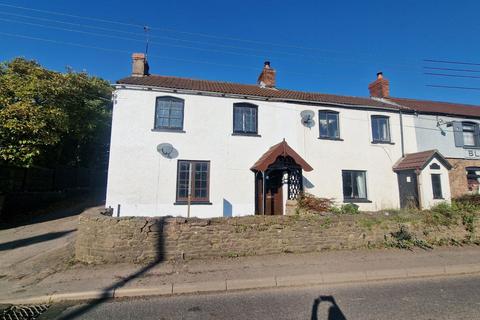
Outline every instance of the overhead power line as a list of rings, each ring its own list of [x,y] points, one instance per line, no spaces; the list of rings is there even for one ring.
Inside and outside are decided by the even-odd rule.
[[[131,54],[131,50],[126,50],[95,46],[88,45],[72,42],[51,39],[13,33],[0,32],[0,36],[1,35],[31,40],[46,42],[57,44],[66,45],[85,48],[89,49],[93,49],[105,51],[116,52],[126,54]],[[190,63],[211,65],[223,67],[228,67],[246,69],[259,71],[259,67],[237,65],[233,64],[229,64],[217,63],[206,61],[191,59],[176,58],[168,56],[162,55],[152,54],[147,55],[151,58],[155,58],[172,60],[177,61]],[[321,75],[312,73],[303,73],[299,72],[285,71],[284,73],[292,75],[302,76],[317,77],[323,78],[325,75]]]
[[[440,73],[424,72],[425,75],[437,76],[448,77],[466,78],[480,79],[480,76],[467,75],[463,75],[451,74]]]
[[[425,66],[422,68],[430,70],[439,70],[448,71],[465,72],[476,73],[480,73],[480,70],[468,69],[449,68],[435,67],[431,67]]]
[[[342,53],[346,53],[345,51],[333,50],[328,50],[320,48],[316,48],[307,46],[294,45],[270,42],[233,37],[224,36],[204,33],[177,30],[171,28],[157,27],[148,25],[152,31],[155,30],[169,32],[191,36],[208,38],[221,40],[234,41],[254,44],[266,47],[271,47],[271,46],[314,51],[337,54]],[[77,15],[62,12],[39,9],[28,7],[9,4],[4,3],[0,3],[0,6],[16,9],[30,11],[40,13],[87,20],[95,22],[113,24],[125,27],[133,27],[143,31],[144,24],[123,22],[122,21],[99,18]],[[363,54],[377,58],[379,55],[368,53],[363,53]],[[242,46],[238,48],[245,50]],[[402,66],[404,67],[408,64],[404,64]],[[356,51],[357,54],[361,52]]]
[[[458,86],[440,85],[426,84],[427,87],[442,88],[453,89],[470,90],[479,90],[480,92],[480,87],[470,87]]]
[[[25,39],[52,43],[57,44],[66,45],[84,48],[91,49],[127,54],[131,54],[131,50],[126,50],[95,46],[87,45],[74,42],[69,42],[52,39],[31,36],[19,34],[2,32],[0,30],[0,35]],[[226,67],[245,68],[243,69],[259,70],[255,67],[250,67],[228,64],[222,64],[205,61],[187,59],[177,58],[161,55],[149,54],[149,57],[159,58],[179,61],[206,64]]]
[[[268,43],[261,41],[240,38],[223,36],[216,35],[205,33],[192,32],[160,27],[149,27],[153,30],[160,30],[189,35],[205,37],[216,39],[228,40],[235,41],[246,42],[265,45],[265,44],[283,47],[297,48],[300,49],[316,50],[328,52],[339,53],[336,51],[330,51],[317,48],[312,48],[308,47],[291,45],[275,43]],[[114,20],[90,17],[70,14],[65,13],[56,11],[47,10],[15,5],[3,3],[0,3],[0,7],[1,6],[17,9],[25,10],[34,12],[43,13],[67,17],[72,18],[83,19],[97,22],[113,24],[131,27],[142,28],[145,26],[141,24],[123,22]]]
[[[129,32],[128,33],[139,37],[140,38],[124,37],[126,36],[108,34],[81,30],[62,27],[43,24],[39,23],[0,18],[0,21],[11,23],[21,24],[44,28],[70,32],[90,35],[128,41],[145,43],[144,34]],[[264,59],[269,55],[262,54],[264,55],[236,51],[224,50],[213,48],[205,48],[197,46],[191,46],[154,41],[150,41],[151,44],[162,46],[209,52],[242,56],[246,56]],[[291,55],[309,59],[310,62],[318,64],[323,64],[330,63],[323,56],[321,60],[317,57],[307,55],[287,53]],[[360,61],[355,59],[335,58],[337,60],[350,63],[372,63],[368,61]],[[394,69],[400,72],[409,72],[405,69],[405,65],[396,65],[402,69]],[[150,37],[163,38],[171,40],[178,40],[173,38],[154,36]],[[289,60],[285,57],[278,57],[275,59],[284,60]],[[116,31],[116,30],[105,28],[97,28],[103,30]],[[68,23],[73,25],[84,26],[83,24]],[[188,42],[193,42],[198,44],[200,42],[185,40]],[[283,54],[287,54],[284,51]],[[295,59],[296,62],[299,59]]]
[[[79,27],[110,32],[127,34],[140,37],[144,37],[144,33],[135,32],[97,26],[80,23],[67,22],[65,21],[54,19],[39,17],[28,15],[19,14],[8,12],[0,12],[1,15],[5,15],[40,21],[49,22],[66,25]],[[258,49],[250,48],[243,46],[239,46],[219,44],[215,43],[196,40],[191,40],[167,36],[150,35],[150,38],[169,40],[189,43],[196,44],[202,44],[232,49],[236,49],[248,51],[268,52],[269,51]],[[275,53],[278,54],[307,57],[306,55],[289,52],[276,51]],[[15,20],[16,23],[21,23],[22,21]]]
[[[8,19],[0,18],[0,21],[3,21],[11,23],[23,24],[33,26],[52,29],[70,32],[90,35],[128,41],[139,42],[143,43],[146,41],[143,39],[138,39],[115,35],[79,30],[60,27],[53,26],[30,22],[19,21]],[[152,41],[149,43],[156,44],[162,46],[181,48],[201,51],[221,53],[236,55],[245,56],[249,56],[259,58],[264,58],[264,55],[259,55],[239,52],[233,51],[228,51],[216,49],[203,48],[199,47],[188,46],[176,44],[170,44],[162,42],[156,42]]]
[[[425,62],[441,63],[448,64],[466,65],[476,66],[480,66],[480,63],[465,62],[459,61],[440,60],[427,59],[422,60]]]

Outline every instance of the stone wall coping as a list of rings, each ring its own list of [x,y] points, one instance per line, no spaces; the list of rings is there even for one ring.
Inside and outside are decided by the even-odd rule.
[[[159,216],[155,217],[143,216],[132,216],[114,217],[101,214],[99,209],[96,211],[88,211],[81,214],[79,219],[85,218],[108,222],[119,221],[132,221],[156,223],[171,224],[185,224],[202,226],[206,226],[212,224],[224,223],[229,224],[256,223],[268,222],[268,223],[288,221],[289,220],[329,220],[332,222],[351,222],[356,221],[360,218],[364,217],[365,218],[385,217],[382,213],[375,214],[365,213],[361,213],[354,215],[340,215],[336,214],[318,215],[313,214],[309,215],[254,215],[231,217],[199,218],[195,217],[185,218],[187,217]]]

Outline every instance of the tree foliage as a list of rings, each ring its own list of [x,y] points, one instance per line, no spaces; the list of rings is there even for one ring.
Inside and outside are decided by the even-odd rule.
[[[16,58],[11,61],[0,64],[0,162],[22,166],[41,165],[45,166],[62,165],[89,166],[105,162],[108,150],[111,116],[110,103],[112,90],[108,82],[99,78],[90,76],[84,72],[78,73],[71,70],[61,73],[45,69],[35,61]]]

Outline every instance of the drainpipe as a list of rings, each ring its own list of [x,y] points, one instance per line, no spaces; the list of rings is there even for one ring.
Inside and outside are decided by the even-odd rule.
[[[402,111],[400,108],[399,113],[400,126],[401,140],[401,148],[402,158],[403,158],[405,154],[404,149],[404,139],[403,122]]]
[[[265,200],[266,195],[266,191],[265,188],[266,184],[265,177],[265,171],[262,171],[262,185],[263,183],[262,190],[262,215],[265,215],[266,199]]]

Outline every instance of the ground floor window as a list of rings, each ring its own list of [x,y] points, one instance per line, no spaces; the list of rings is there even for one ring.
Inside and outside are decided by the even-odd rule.
[[[431,174],[432,185],[433,193],[433,198],[436,199],[443,199],[441,183],[441,175],[439,174]]]
[[[180,203],[187,202],[189,194],[191,195],[191,202],[204,203],[209,202],[209,193],[210,161],[202,161],[178,160],[177,177],[177,184],[176,201]]]
[[[476,194],[479,193],[480,177],[480,167],[466,167],[467,177],[468,186],[468,190]]]
[[[343,194],[345,201],[367,200],[366,177],[366,171],[350,170],[342,170]]]

